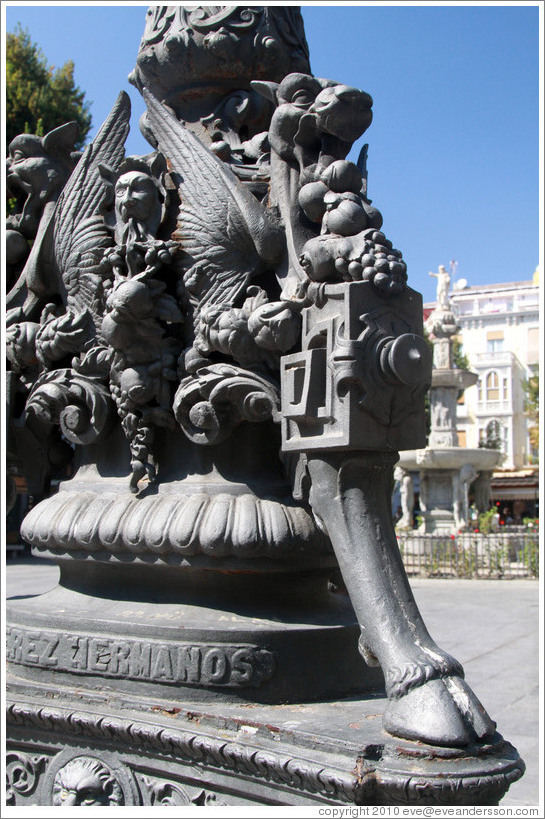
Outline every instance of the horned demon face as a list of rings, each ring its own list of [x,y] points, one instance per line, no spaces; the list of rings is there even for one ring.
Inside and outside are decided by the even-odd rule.
[[[142,223],[147,223],[151,218],[154,222],[157,218],[156,212],[161,210],[157,186],[149,175],[136,171],[131,171],[120,175],[115,186],[115,207],[117,219],[123,223],[127,223],[131,217]]]
[[[163,179],[166,168],[164,157],[160,154],[154,153],[146,157],[126,157],[115,170],[107,165],[100,165],[99,169],[104,185],[105,196],[102,207],[107,219],[115,228],[116,242],[122,245],[132,241],[146,241],[155,237],[156,232],[165,214],[166,192]]]

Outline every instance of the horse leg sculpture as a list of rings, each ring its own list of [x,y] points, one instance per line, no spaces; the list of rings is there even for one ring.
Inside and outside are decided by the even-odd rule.
[[[457,661],[438,647],[429,635],[412,594],[398,548],[390,512],[390,495],[393,464],[397,459],[396,454],[379,452],[334,452],[308,455],[308,469],[312,484],[309,498],[314,511],[326,527],[334,547],[343,577],[362,630],[361,651],[367,662],[379,662],[384,672],[389,703],[384,718],[384,729],[397,736],[445,746],[462,746],[486,739],[495,732],[494,724],[463,678],[463,669]]]

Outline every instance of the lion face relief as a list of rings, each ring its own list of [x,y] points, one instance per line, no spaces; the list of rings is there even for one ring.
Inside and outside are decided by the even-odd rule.
[[[93,805],[108,806],[123,805],[124,801],[121,787],[109,769],[96,758],[88,757],[77,757],[69,762],[58,771],[53,782],[52,799],[52,804],[56,806],[89,806]]]

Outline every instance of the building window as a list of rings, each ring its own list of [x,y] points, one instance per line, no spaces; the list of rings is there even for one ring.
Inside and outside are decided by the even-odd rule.
[[[502,380],[502,397],[503,401],[507,401],[509,397],[508,382],[508,380],[505,376]]]
[[[503,339],[492,339],[487,341],[487,353],[497,353],[503,351]]]
[[[482,380],[479,378],[476,385],[477,387],[477,399],[480,403],[482,400]]]
[[[513,299],[499,298],[490,299],[490,298],[482,304],[481,310],[485,313],[501,313],[512,312],[513,308]]]
[[[499,401],[499,380],[497,372],[491,371],[486,378],[486,401]]]
[[[488,331],[486,336],[487,342],[487,353],[497,353],[503,351],[504,334],[502,330],[496,330],[494,331]]]
[[[537,440],[536,442],[536,437],[529,429],[527,436],[527,450],[529,454],[529,463],[534,464],[539,464],[539,448]],[[535,434],[535,428],[534,431]]]

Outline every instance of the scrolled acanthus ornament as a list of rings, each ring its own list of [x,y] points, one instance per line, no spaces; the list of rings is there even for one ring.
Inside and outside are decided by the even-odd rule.
[[[195,376],[189,376],[182,381],[177,391],[174,401],[174,412],[177,420],[188,438],[198,444],[216,444],[225,440],[242,421],[261,422],[271,419],[278,420],[279,404],[278,386],[254,373],[232,365],[222,364],[213,364],[207,367],[200,368]]]
[[[26,406],[27,413],[35,415],[47,425],[59,425],[64,436],[73,444],[87,445],[96,441],[112,421],[113,407],[108,388],[98,380],[89,378],[79,374],[73,369],[59,369],[42,374],[35,383],[30,393]]]
[[[37,786],[41,773],[45,770],[48,761],[48,757],[43,755],[31,755],[17,751],[8,751],[6,758],[6,804],[10,806],[16,804],[18,794],[22,796],[27,796],[33,792]]]

